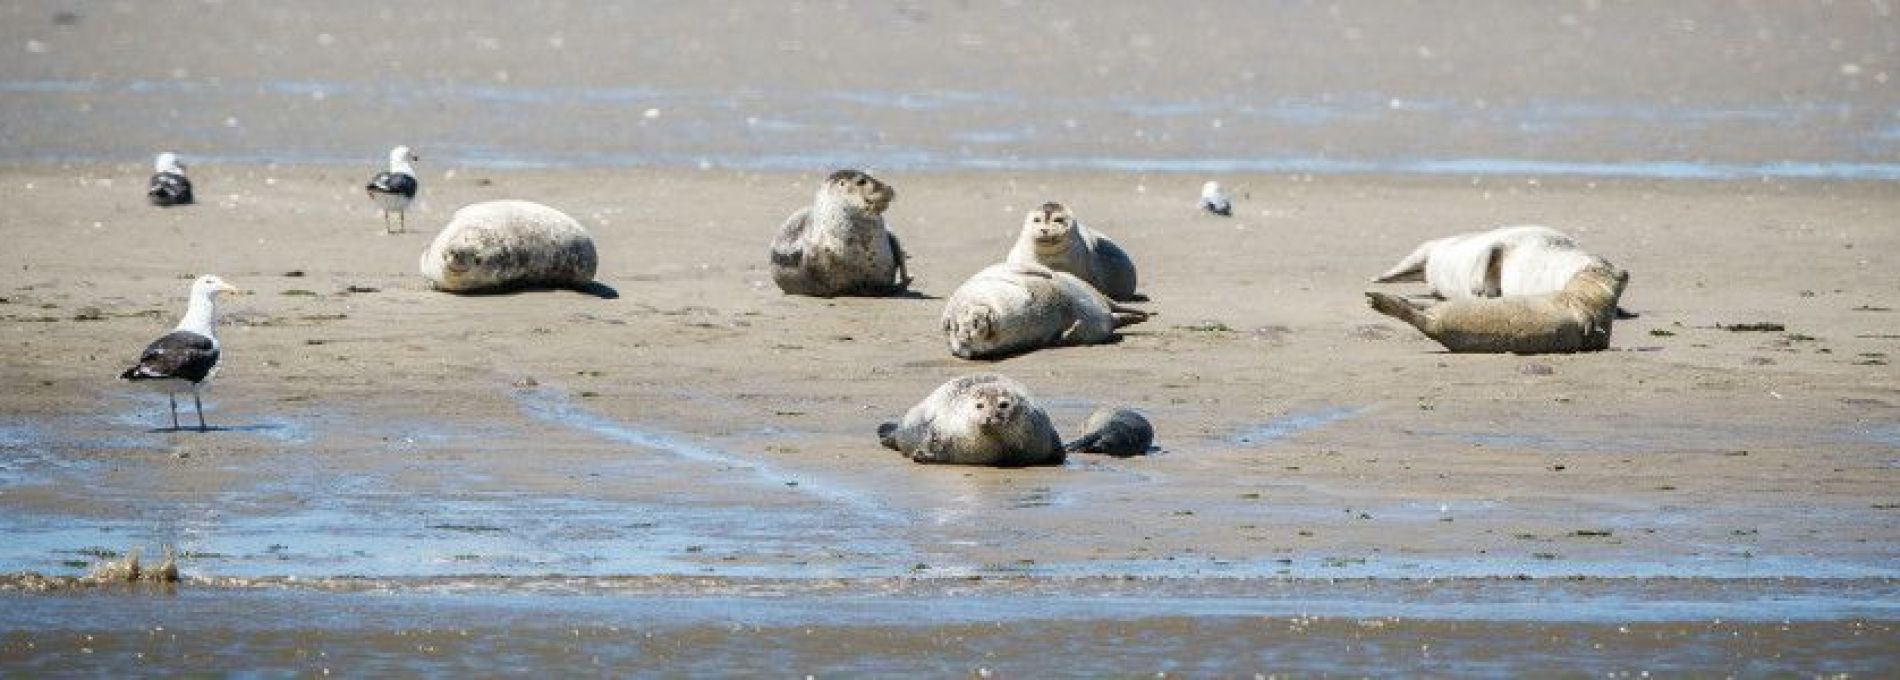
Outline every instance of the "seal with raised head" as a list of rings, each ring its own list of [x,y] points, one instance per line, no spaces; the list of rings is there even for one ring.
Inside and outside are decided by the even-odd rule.
[[[886,422],[878,427],[879,442],[919,463],[935,463],[1008,466],[1055,465],[1064,462],[1065,454],[1060,437],[1046,413],[1036,403],[1026,387],[1012,379],[994,373],[959,377],[943,384],[906,412],[900,422]]]
[[[949,298],[940,320],[952,355],[968,359],[1000,357],[1052,346],[1103,344],[1115,340],[1118,328],[1147,320],[1150,313],[1114,302],[1077,277],[1033,263],[998,263],[979,272],[956,289]]]
[[[1100,453],[1116,456],[1131,456],[1146,454],[1154,441],[1154,429],[1146,417],[1134,409],[1115,407],[1102,407],[1093,413],[1085,422],[1083,435],[1068,444],[1065,450],[1072,452]]]
[[[1078,222],[1071,209],[1060,203],[1049,202],[1026,214],[1019,237],[1006,258],[1008,262],[1041,264],[1053,270],[1069,273],[1087,282],[1114,301],[1135,300],[1137,277],[1135,265],[1125,251],[1106,236]]]
[[[1599,260],[1579,270],[1562,290],[1540,294],[1449,300],[1423,309],[1395,296],[1368,291],[1368,304],[1377,311],[1409,323],[1452,352],[1539,354],[1604,350],[1608,348],[1618,300],[1628,282],[1628,273]],[[1489,268],[1495,280],[1502,254],[1494,254]]]
[[[849,169],[833,172],[817,190],[812,205],[797,209],[782,225],[770,248],[770,265],[774,282],[787,294],[829,297],[852,295],[871,296],[892,295],[906,290],[911,281],[905,263],[906,256],[896,236],[886,229],[883,214],[895,197],[895,189],[863,172]]]
[[[437,290],[459,293],[491,292],[523,288],[586,288],[591,284],[598,265],[596,248],[588,231],[567,214],[542,204],[519,200],[500,200],[471,204],[458,209],[420,258],[420,271]]]
[[[1373,279],[1374,283],[1425,282],[1434,295],[1447,299],[1481,298],[1508,295],[1535,295],[1564,289],[1577,272],[1601,260],[1582,249],[1572,237],[1549,227],[1526,225],[1467,233],[1425,242],[1386,272]],[[1494,277],[1490,270],[1493,260],[1499,258],[1499,269]]]

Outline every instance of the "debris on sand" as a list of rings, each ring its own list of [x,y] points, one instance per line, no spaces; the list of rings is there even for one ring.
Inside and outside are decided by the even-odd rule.
[[[1777,322],[1755,322],[1751,323],[1729,324],[1727,325],[1717,324],[1717,328],[1735,332],[1780,332],[1785,331],[1785,324]]]

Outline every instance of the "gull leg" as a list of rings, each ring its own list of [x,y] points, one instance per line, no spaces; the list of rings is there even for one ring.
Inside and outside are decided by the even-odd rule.
[[[397,233],[406,233],[406,212],[402,211],[396,212],[398,220]]]
[[[199,431],[202,432],[208,431],[208,427],[204,418],[202,410],[202,405],[200,395],[196,386],[194,386],[193,391],[194,402],[199,420]]]
[[[168,392],[168,399],[170,400],[171,410],[171,417],[174,431],[180,429],[180,427],[177,416],[177,407],[175,393],[171,392]]]

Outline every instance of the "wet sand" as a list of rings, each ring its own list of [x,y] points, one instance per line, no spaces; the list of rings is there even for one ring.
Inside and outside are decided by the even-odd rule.
[[[23,672],[228,669],[449,671],[605,667],[650,672],[1381,674],[1503,675],[1533,671],[1882,674],[1896,667],[1900,421],[1900,278],[1892,22],[1884,6],[1748,8],[1714,3],[1566,8],[1500,3],[1462,15],[1433,8],[981,6],[966,9],[730,6],[601,16],[552,3],[491,3],[365,27],[381,5],[225,6],[178,25],[171,48],[153,56],[148,24],[117,7],[0,6],[0,43],[26,55],[0,61],[0,354],[0,571],[71,575],[134,547],[176,546],[186,579],[175,591],[19,593],[31,579],[0,580],[0,667]],[[1364,306],[1367,281],[1428,237],[1521,222],[1554,225],[1633,273],[1610,352],[1574,356],[1457,356]],[[995,363],[952,359],[936,327],[943,295],[1009,249],[1025,209],[1058,199],[1134,253],[1155,318],[1110,346],[1043,351]],[[1131,460],[1079,455],[1060,469],[1002,470],[917,466],[877,446],[874,431],[947,378],[987,369],[1025,381],[1070,437],[1097,405],[1133,405],[1157,423],[1160,452]],[[779,295],[763,266],[771,232],[830,168],[862,164],[899,190],[888,219],[914,256],[915,298],[820,300]],[[531,198],[570,212],[596,234],[609,298],[562,290],[463,298],[426,291],[415,258],[456,206],[492,198]],[[226,360],[206,403],[213,433],[166,432],[165,400],[112,379],[181,314],[189,277],[214,272],[250,291],[223,304]],[[407,234],[387,236],[359,186],[396,142],[421,149],[423,193]],[[150,152],[184,152],[201,205],[161,211],[142,202]],[[1196,213],[1192,198],[1211,176],[1237,196],[1234,219]]]

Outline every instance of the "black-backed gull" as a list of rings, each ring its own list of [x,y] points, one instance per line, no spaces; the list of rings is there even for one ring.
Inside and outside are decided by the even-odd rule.
[[[1203,186],[1201,193],[1200,204],[1201,208],[1213,214],[1224,216],[1231,216],[1231,204],[1217,181],[1207,181]]]
[[[122,373],[121,379],[139,382],[167,393],[171,401],[172,430],[179,429],[177,413],[176,392],[188,390],[192,393],[201,431],[208,430],[203,414],[199,390],[217,372],[220,356],[220,345],[215,335],[217,294],[221,292],[237,292],[236,288],[213,274],[198,277],[192,284],[186,313],[174,330],[148,345],[136,365]]]
[[[413,200],[419,188],[412,163],[420,160],[408,146],[398,146],[390,151],[388,169],[375,175],[366,186],[368,194],[381,208],[385,222],[386,231],[391,233],[405,231],[404,212]],[[390,228],[389,217],[391,213],[395,214],[397,222],[395,229]]]
[[[190,204],[194,202],[191,183],[185,175],[185,168],[174,152],[164,152],[157,155],[154,164],[155,174],[151,177],[147,193],[151,203],[158,206],[165,207]]]

